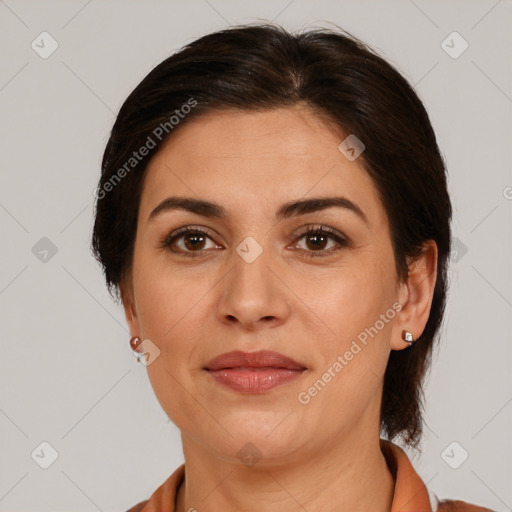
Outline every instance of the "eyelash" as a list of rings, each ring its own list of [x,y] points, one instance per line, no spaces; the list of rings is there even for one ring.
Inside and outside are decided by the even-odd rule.
[[[183,254],[187,257],[201,257],[205,250],[195,251],[188,251],[176,250],[171,248],[172,244],[178,239],[187,234],[200,234],[205,236],[211,240],[210,234],[202,228],[192,228],[188,226],[170,234],[160,241],[159,247],[175,253]],[[330,228],[321,225],[309,227],[308,229],[298,235],[297,241],[309,235],[325,235],[334,240],[343,248],[349,246],[349,241]],[[310,258],[325,257],[340,250],[340,248],[327,250],[311,251],[298,249],[306,254],[303,256]]]

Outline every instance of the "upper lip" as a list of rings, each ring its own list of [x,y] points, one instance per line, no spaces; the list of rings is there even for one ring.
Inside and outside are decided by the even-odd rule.
[[[244,352],[240,351],[232,351],[218,356],[213,359],[206,365],[205,369],[213,371],[225,369],[241,367],[256,368],[276,368],[292,370],[305,370],[306,367],[294,360],[288,357],[273,351]]]

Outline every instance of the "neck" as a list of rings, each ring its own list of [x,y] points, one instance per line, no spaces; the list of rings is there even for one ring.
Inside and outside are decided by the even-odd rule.
[[[185,479],[178,492],[176,502],[176,512],[200,511],[206,512],[222,510],[226,512],[255,512],[263,510],[267,512],[295,512],[300,509],[312,511],[322,510],[390,512],[395,482],[381,450],[378,437],[364,437],[357,440],[348,439],[330,444],[303,455],[303,459],[282,464],[266,462],[262,459],[249,468],[239,462],[222,459],[194,443],[191,439],[182,436],[186,464],[185,469]]]

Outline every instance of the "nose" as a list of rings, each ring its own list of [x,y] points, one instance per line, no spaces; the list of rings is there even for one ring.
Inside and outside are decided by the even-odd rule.
[[[266,327],[275,327],[285,322],[289,315],[289,296],[291,292],[286,286],[278,269],[278,264],[272,260],[271,250],[265,250],[253,261],[247,260],[235,253],[233,255],[233,263],[231,269],[225,277],[219,299],[218,308],[219,321],[228,325],[238,324],[246,330],[255,330]]]

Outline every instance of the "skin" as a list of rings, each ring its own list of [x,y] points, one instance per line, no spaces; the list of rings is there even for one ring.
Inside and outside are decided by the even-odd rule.
[[[257,511],[338,510],[386,512],[391,509],[394,481],[379,446],[379,415],[384,375],[390,351],[408,348],[400,335],[405,328],[418,339],[428,320],[436,276],[437,247],[429,242],[419,260],[411,265],[407,282],[398,282],[387,216],[373,183],[358,161],[349,161],[337,148],[347,134],[328,125],[305,106],[256,112],[222,111],[201,116],[180,127],[150,161],[140,203],[133,265],[121,283],[124,309],[132,335],[156,344],[161,354],[146,368],[153,388],[162,408],[181,431],[186,471],[176,502],[176,511]],[[203,368],[214,356],[231,351],[275,350],[308,367],[301,377],[264,393],[249,396],[220,386]],[[307,405],[298,402],[298,394],[313,385],[364,330],[374,324],[397,301],[402,308]],[[367,217],[368,225],[352,211],[338,207],[276,221],[275,212],[286,201],[340,194],[357,204]],[[214,219],[181,210],[167,211],[148,221],[149,213],[168,196],[194,197],[219,203],[229,212],[226,219]],[[166,236],[184,226],[205,228],[211,237],[200,243],[186,236],[174,242],[175,253],[158,245]],[[346,248],[330,238],[317,245],[302,231],[320,224],[335,230],[351,240]],[[235,250],[248,235],[254,238],[264,251],[254,262],[248,264]],[[256,446],[262,458],[249,468],[236,455],[249,442]],[[187,252],[202,252],[197,258],[187,256]]]

